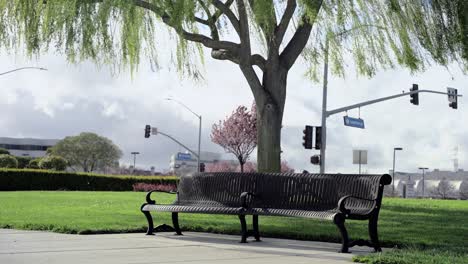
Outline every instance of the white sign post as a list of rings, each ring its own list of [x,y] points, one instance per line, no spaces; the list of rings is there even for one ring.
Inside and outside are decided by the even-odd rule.
[[[367,150],[353,150],[353,164],[359,164],[359,174],[361,174],[361,164],[367,164]]]

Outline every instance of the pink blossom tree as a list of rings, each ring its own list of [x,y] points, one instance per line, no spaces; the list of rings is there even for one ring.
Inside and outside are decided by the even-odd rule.
[[[209,163],[207,164],[205,170],[207,172],[233,172],[237,171],[237,167],[236,165],[231,163],[232,162],[224,161],[217,161],[219,162]]]
[[[253,105],[251,111],[248,111],[247,107],[243,106],[239,106],[234,112],[223,121],[220,120],[218,124],[214,124],[212,128],[211,137],[212,142],[217,144],[224,148],[225,151],[235,155],[239,162],[241,172],[244,172],[244,165],[247,161],[250,155],[257,146],[257,131],[256,127],[257,121],[256,109]]]

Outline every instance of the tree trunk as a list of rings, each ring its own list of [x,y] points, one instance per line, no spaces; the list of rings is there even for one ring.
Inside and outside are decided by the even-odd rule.
[[[258,172],[280,172],[281,168],[281,133],[284,105],[286,94],[287,71],[276,65],[278,67],[273,67],[265,72],[263,77],[263,87],[264,95],[260,98],[256,98],[257,112],[257,137],[258,145],[257,150]]]

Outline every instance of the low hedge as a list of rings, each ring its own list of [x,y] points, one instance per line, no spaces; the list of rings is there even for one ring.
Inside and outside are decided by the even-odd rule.
[[[75,173],[54,171],[27,169],[0,169],[0,191],[14,191],[37,190],[59,190],[82,191],[132,191],[134,183],[163,184],[170,184],[175,185],[177,182],[177,177],[173,176],[132,176],[106,175],[87,173]]]

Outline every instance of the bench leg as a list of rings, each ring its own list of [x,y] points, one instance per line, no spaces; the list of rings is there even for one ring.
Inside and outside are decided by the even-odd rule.
[[[258,224],[258,215],[253,215],[253,233],[256,240],[257,241],[261,241],[260,238],[260,236]]]
[[[145,216],[147,220],[148,223],[148,227],[146,235],[154,235],[153,230],[154,230],[153,221],[152,217],[149,211],[142,211],[142,212]]]
[[[241,234],[242,236],[240,244],[241,243],[247,243],[247,239],[246,241],[248,235],[246,222],[245,215],[239,215],[239,217],[241,224]]]
[[[338,252],[343,253],[349,253],[349,240],[348,233],[345,226],[345,217],[343,216],[339,216],[339,215],[335,217],[334,222],[337,226],[341,234],[342,238],[342,247],[340,251]]]
[[[376,252],[380,252],[382,251],[380,245],[378,237],[377,222],[378,224],[378,215],[375,215],[370,218],[368,225],[369,234],[371,242],[373,247]]]
[[[177,212],[173,212],[172,214],[172,218],[173,226],[176,232],[176,235],[182,235],[182,233],[179,226],[178,218],[178,214]]]

